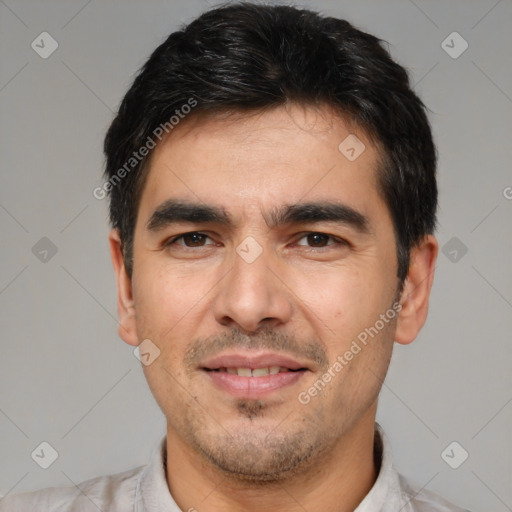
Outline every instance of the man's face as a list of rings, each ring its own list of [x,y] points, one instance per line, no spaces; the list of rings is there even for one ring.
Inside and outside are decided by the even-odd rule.
[[[271,480],[300,469],[335,447],[340,438],[363,421],[373,422],[377,397],[391,357],[395,324],[389,311],[395,302],[398,284],[395,238],[390,214],[377,189],[377,151],[363,132],[347,125],[328,110],[294,106],[233,118],[188,119],[155,148],[141,199],[135,233],[132,290],[137,343],[149,338],[160,350],[160,356],[144,370],[153,393],[168,421],[168,437],[204,456],[217,467],[245,478]],[[337,147],[353,132],[365,145],[365,150],[353,162]],[[374,332],[346,364],[336,365],[363,331],[372,327]],[[181,207],[165,211],[165,202],[171,201],[219,210],[207,220],[205,210],[188,213]],[[182,213],[182,220],[170,219],[172,211]],[[388,311],[387,322],[378,322]]]

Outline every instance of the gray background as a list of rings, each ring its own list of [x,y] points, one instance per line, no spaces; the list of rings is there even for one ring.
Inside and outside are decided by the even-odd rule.
[[[138,361],[117,335],[115,283],[108,252],[107,201],[94,199],[91,191],[100,184],[103,161],[101,149],[103,135],[134,74],[164,37],[211,5],[201,1],[54,1],[0,0],[0,156],[1,172],[0,205],[1,248],[0,287],[1,354],[0,361],[0,495],[52,485],[70,485],[101,474],[118,472],[146,463],[166,424],[148,389]],[[451,1],[308,1],[301,4],[346,19],[388,41],[393,56],[409,69],[416,89],[432,111],[431,118],[439,151],[440,219],[439,240],[446,254],[440,252],[428,323],[412,346],[397,346],[381,396],[378,417],[393,445],[396,467],[411,479],[474,511],[512,511],[512,371],[512,274],[510,264],[512,199],[511,149],[512,117],[512,68],[510,64],[512,5],[511,0]],[[45,471],[29,455],[44,440],[57,450],[59,458]],[[60,46],[51,56],[43,60],[30,46],[43,30],[49,32]],[[450,468],[440,454],[454,440],[470,454],[458,469]],[[470,44],[467,50],[455,60],[440,45],[455,30]],[[44,236],[58,248],[56,254],[42,262],[31,249]],[[448,42],[457,51],[461,41]],[[458,447],[452,459],[461,456]]]

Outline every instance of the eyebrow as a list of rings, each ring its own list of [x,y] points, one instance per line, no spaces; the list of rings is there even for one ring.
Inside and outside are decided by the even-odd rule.
[[[370,233],[370,223],[368,217],[362,213],[347,205],[329,201],[315,201],[281,206],[274,209],[264,216],[265,221],[269,228],[273,228],[284,225],[293,224],[301,224],[321,222],[333,222],[347,225],[364,234]],[[157,207],[146,224],[146,230],[155,232],[175,223],[213,223],[232,228],[235,224],[229,213],[219,206],[197,203],[174,199],[168,199]]]
[[[227,212],[216,206],[170,199],[165,201],[154,211],[146,225],[147,231],[158,231],[171,224],[180,222],[197,223],[215,223],[229,227],[233,224],[231,218]]]

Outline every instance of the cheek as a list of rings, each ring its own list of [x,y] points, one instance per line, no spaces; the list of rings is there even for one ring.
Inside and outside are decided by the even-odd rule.
[[[195,272],[174,268],[168,265],[148,264],[143,271],[137,274],[134,284],[134,297],[137,313],[137,320],[140,330],[166,339],[171,334],[178,322],[181,330],[194,316],[194,311],[200,309],[201,302],[205,297],[209,289],[209,277],[203,272]]]
[[[365,333],[364,329],[357,328],[352,330],[353,336],[347,334],[345,338],[332,339],[329,347],[330,371],[334,375],[330,384],[326,389],[325,396],[321,397],[322,403],[328,407],[334,406],[348,418],[355,419],[366,410],[377,398],[387,371],[392,351],[393,342],[390,327],[372,335],[367,335],[364,343],[357,337],[361,332]],[[326,378],[325,373],[322,379]]]
[[[361,363],[376,359],[386,358],[389,347],[388,338],[392,338],[392,325],[388,324],[373,337],[367,333],[375,334],[375,330],[368,331],[379,321],[381,315],[391,306],[392,294],[383,280],[379,265],[369,265],[364,269],[347,266],[328,269],[324,268],[316,272],[303,273],[301,279],[296,282],[296,295],[302,300],[296,302],[314,327],[318,339],[322,340],[330,361],[334,362],[338,356],[342,356],[359,336],[371,340],[371,345],[363,346],[361,353],[353,357]],[[360,365],[350,364],[345,373],[349,373]]]
[[[304,313],[316,324],[318,328],[328,336],[346,337],[351,334],[351,330],[364,322],[368,316],[372,314],[373,304],[377,299],[376,294],[377,290],[371,284],[376,281],[359,269],[339,265],[330,267],[324,267],[314,271],[309,270],[297,274],[298,278],[294,282],[293,290],[299,299],[297,303],[299,307],[303,306]]]
[[[161,401],[167,401],[169,408],[171,401],[178,401],[172,383],[183,382],[187,379],[183,367],[183,357],[189,342],[196,337],[198,327],[204,319],[206,303],[209,291],[215,281],[212,272],[194,271],[183,266],[178,269],[174,266],[153,263],[146,266],[134,276],[134,297],[136,305],[138,339],[149,339],[160,349],[160,354],[153,364],[143,368],[148,384],[161,407],[166,407]]]

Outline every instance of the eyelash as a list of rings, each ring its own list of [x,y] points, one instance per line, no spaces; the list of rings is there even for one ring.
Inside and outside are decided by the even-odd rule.
[[[347,246],[351,245],[345,240],[335,236],[327,233],[311,231],[300,234],[303,235],[297,240],[299,241],[312,235],[320,235],[328,238],[335,242],[322,247],[314,247],[310,246],[300,245],[302,247],[308,247],[311,249],[326,249],[326,248],[338,245]],[[189,249],[193,249],[196,247],[202,248],[206,246],[192,246],[192,247],[180,244],[176,244],[177,241],[181,239],[188,235],[200,235],[207,238],[211,238],[206,234],[201,232],[195,231],[191,231],[171,238],[164,242],[164,246],[166,247],[174,245],[179,245],[182,247]]]

